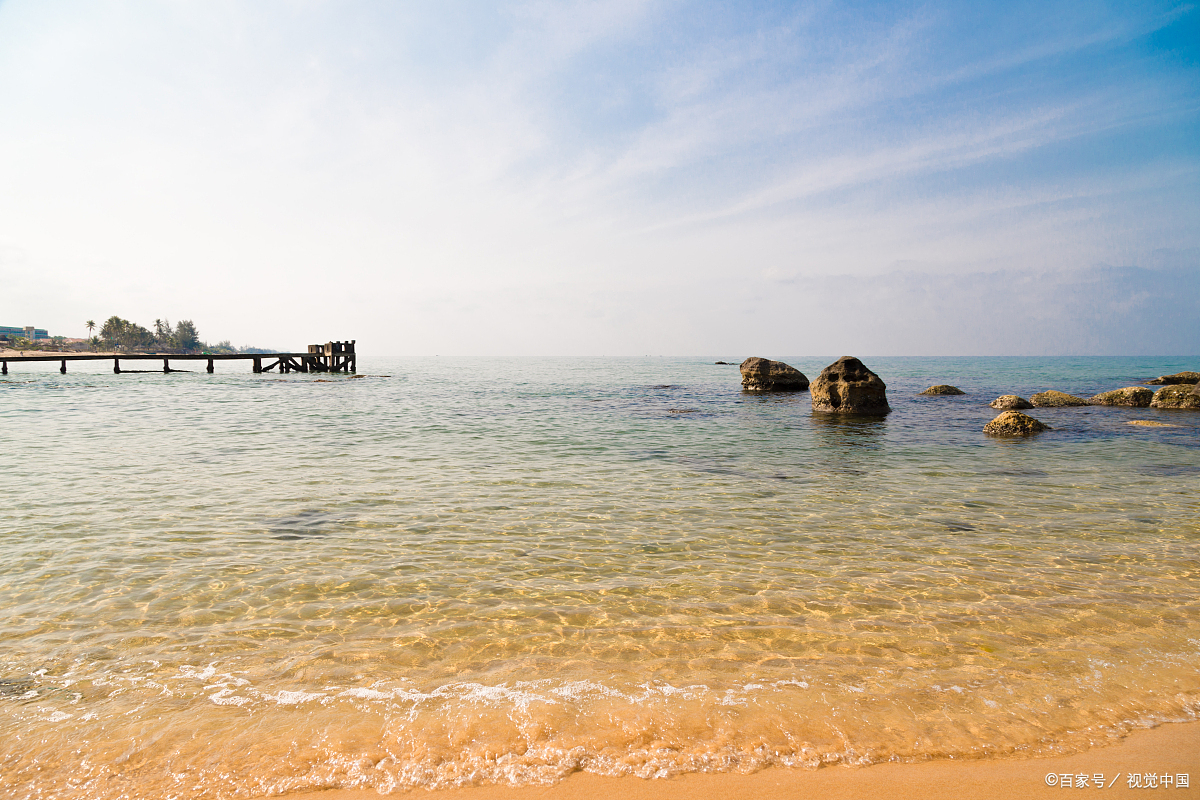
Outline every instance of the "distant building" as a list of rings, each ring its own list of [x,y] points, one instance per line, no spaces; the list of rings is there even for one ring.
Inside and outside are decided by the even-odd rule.
[[[32,326],[18,327],[0,326],[0,336],[9,339],[26,338],[32,341],[37,340],[50,339],[47,329],[39,329]]]

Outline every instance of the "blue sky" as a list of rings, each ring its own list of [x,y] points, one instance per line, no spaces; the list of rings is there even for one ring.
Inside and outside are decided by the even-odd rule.
[[[633,2],[547,3],[130,3],[1,1],[0,12],[0,324],[48,326],[53,334],[82,335],[86,318],[192,318],[204,337],[285,349],[332,338],[356,338],[377,354],[716,354],[1200,354],[1200,10],[1181,3],[852,4]]]

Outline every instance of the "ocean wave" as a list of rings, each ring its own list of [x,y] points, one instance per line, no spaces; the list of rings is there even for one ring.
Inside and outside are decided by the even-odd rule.
[[[926,683],[899,675],[801,675],[727,683],[615,682],[599,678],[543,678],[494,683],[466,680],[422,687],[409,680],[363,680],[363,684],[291,684],[216,661],[207,664],[76,671],[59,679],[81,689],[75,701],[47,692],[40,702],[0,704],[0,709],[40,744],[2,766],[5,779],[52,797],[70,783],[72,796],[101,799],[177,794],[200,798],[333,788],[370,788],[381,792],[490,784],[548,785],[576,771],[653,779],[693,772],[749,772],[768,767],[816,768],[822,765],[1065,753],[1111,741],[1135,727],[1200,719],[1200,692],[1193,690],[1155,698],[1143,695],[1116,703],[1116,686],[1082,683],[1047,699],[1047,683],[1013,681],[1013,675]],[[34,690],[56,680],[49,674],[38,677]]]

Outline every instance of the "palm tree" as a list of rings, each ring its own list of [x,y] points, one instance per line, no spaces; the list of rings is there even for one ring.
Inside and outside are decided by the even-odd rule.
[[[94,321],[89,319],[85,324],[85,326],[89,332],[89,341],[92,337],[92,333],[95,329],[96,325]]]

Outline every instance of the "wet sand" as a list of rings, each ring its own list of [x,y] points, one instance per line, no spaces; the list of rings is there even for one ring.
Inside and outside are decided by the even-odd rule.
[[[1116,744],[1068,756],[1046,758],[928,762],[909,764],[883,764],[860,768],[839,766],[812,770],[767,769],[753,774],[689,774],[670,779],[606,778],[579,772],[553,787],[494,786],[431,791],[419,789],[396,794],[430,800],[714,800],[791,800],[814,797],[823,800],[855,800],[859,798],[941,800],[1016,800],[1058,797],[1123,797],[1200,798],[1200,723],[1166,724],[1151,730],[1137,731]],[[1189,786],[1130,787],[1129,775],[1187,774]],[[368,800],[381,796],[373,790],[329,790],[290,795],[315,800]],[[1069,774],[1077,784],[1079,775],[1087,776],[1087,787],[1063,788],[1059,776]],[[1105,788],[1096,788],[1095,775],[1104,775]],[[1056,775],[1053,786],[1046,780],[1049,774]]]

